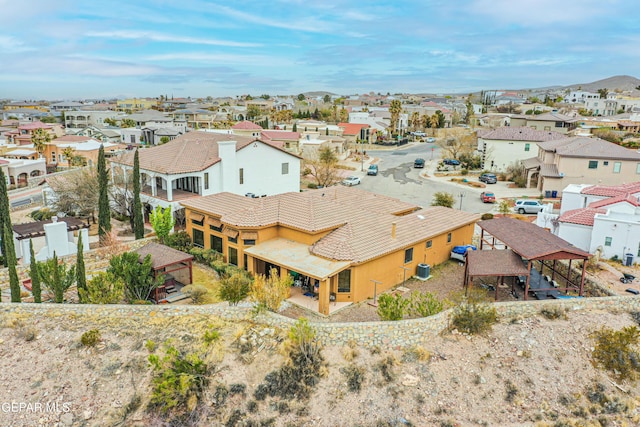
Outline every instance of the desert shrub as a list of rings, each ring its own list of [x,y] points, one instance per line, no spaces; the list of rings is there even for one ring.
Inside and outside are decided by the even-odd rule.
[[[292,326],[289,332],[289,337],[284,347],[288,358],[282,366],[266,375],[264,382],[257,387],[254,393],[255,400],[264,400],[267,395],[287,399],[307,399],[318,382],[325,368],[325,362],[321,351],[321,347],[315,336],[315,332],[309,325],[307,319],[301,318]]]
[[[183,289],[182,287],[182,292],[191,298],[193,304],[198,305],[204,303],[208,290],[205,286],[197,284],[186,285]]]
[[[347,384],[348,390],[352,392],[360,392],[363,383],[365,379],[366,372],[364,368],[352,364],[341,368],[340,371],[345,377]]]
[[[81,297],[81,302],[89,304],[117,304],[122,302],[125,296],[124,292],[125,286],[124,281],[119,277],[114,276],[112,272],[98,272],[93,275],[91,279],[87,283],[87,289],[79,289],[79,293]]]
[[[220,334],[218,330],[214,329],[210,329],[206,331],[205,332],[203,338],[204,343],[208,345],[209,345],[220,340]]]
[[[481,215],[481,220],[486,220],[493,219],[494,215],[490,213],[485,213]]]
[[[496,310],[486,299],[486,295],[476,290],[471,290],[467,295],[463,296],[458,304],[453,310],[451,317],[451,325],[460,331],[471,334],[480,334],[490,330],[497,321],[497,314]]]
[[[640,354],[637,348],[640,337],[640,330],[635,326],[630,326],[617,331],[606,327],[604,327],[592,334],[592,338],[595,342],[594,348],[592,352],[592,356],[597,365],[611,372],[620,379],[627,379],[636,380],[640,371]]]
[[[230,385],[229,389],[229,393],[233,395],[238,394],[244,395],[246,390],[246,385],[241,383],[235,383]]]
[[[461,169],[460,173],[462,173],[460,174],[464,176],[468,175],[469,172],[468,169]]]
[[[218,291],[220,299],[224,301],[228,301],[229,305],[236,305],[247,297],[249,293],[251,284],[251,278],[244,274],[236,271],[233,275],[222,277],[219,282],[219,287]]]
[[[146,340],[144,344],[145,348],[151,353],[152,353],[156,350],[157,346],[157,345],[154,341],[150,340]]]
[[[191,238],[187,232],[183,230],[173,233],[168,235],[165,239],[165,245],[166,245],[182,252],[189,253],[193,247],[192,243]]]
[[[172,346],[168,346],[162,358],[155,354],[151,354],[148,359],[153,369],[152,389],[149,406],[153,411],[158,411],[175,419],[180,419],[190,412],[194,411],[201,402],[204,391],[208,387],[210,366],[196,354],[192,353],[184,354]]]
[[[223,255],[216,251],[211,249],[205,249],[197,247],[193,247],[189,250],[189,254],[193,255],[196,262],[203,264],[208,265],[213,267],[213,263],[223,261]]]
[[[37,330],[36,328],[32,326],[22,325],[16,331],[16,335],[20,338],[24,339],[25,341],[30,342],[35,340],[37,336]]]
[[[419,361],[424,362],[431,360],[431,354],[428,350],[421,346],[413,346],[404,350],[402,357],[402,360],[408,362],[415,362]]]
[[[505,401],[509,403],[513,403],[518,394],[518,390],[517,388],[511,381],[507,380],[505,386]]]
[[[431,205],[434,206],[440,206],[452,208],[454,203],[454,198],[453,194],[446,192],[435,192]]]
[[[101,339],[101,334],[99,330],[95,329],[92,329],[82,334],[81,339],[81,344],[86,347],[92,347],[96,345]]]
[[[547,308],[543,308],[540,312],[543,316],[549,320],[565,319],[567,318],[566,311],[566,310],[561,307],[545,307]]]
[[[396,377],[396,373],[394,368],[397,362],[395,358],[391,355],[387,355],[389,356],[384,357],[374,365],[374,370],[380,372],[382,378],[385,383],[389,383],[394,381]]]
[[[404,316],[406,308],[409,306],[409,301],[399,294],[395,295],[387,294],[383,294],[378,297],[378,305],[377,312],[381,320],[386,321],[393,321],[402,320]]]
[[[498,212],[504,215],[508,214],[511,212],[511,208],[510,203],[506,200],[501,200],[498,205]]]
[[[54,301],[57,303],[64,303],[64,293],[74,284],[76,280],[75,265],[70,267],[69,268],[65,262],[59,262],[55,251],[53,256],[54,257],[43,262],[37,262],[37,266],[38,276],[44,288],[48,289],[54,296]]]
[[[270,270],[270,274],[268,278],[264,275],[257,275],[254,279],[250,287],[249,298],[256,304],[259,309],[266,309],[273,312],[277,312],[285,299],[289,297],[290,288],[293,282],[293,278],[288,275],[285,277],[280,277],[277,270],[274,268]]]
[[[317,189],[318,187],[319,186],[315,183],[310,182],[310,183],[307,184],[307,188],[312,189]]]
[[[56,212],[55,212],[48,208],[44,207],[45,208],[37,209],[35,210],[30,213],[31,218],[35,221],[43,221],[51,219],[52,217],[56,215]]]
[[[444,307],[444,303],[436,298],[435,295],[428,292],[412,292],[409,299],[408,310],[410,316],[417,317],[426,317],[434,315],[442,311]]]

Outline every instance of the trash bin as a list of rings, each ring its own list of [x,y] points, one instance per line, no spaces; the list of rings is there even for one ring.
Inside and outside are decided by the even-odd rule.
[[[553,198],[557,198],[558,192],[556,191],[552,191],[551,197]]]
[[[551,191],[547,191],[549,190],[545,191],[545,198],[550,198],[551,196]]]
[[[417,274],[418,278],[423,279],[427,279],[430,275],[430,265],[419,263],[418,266]]]
[[[634,255],[631,253],[626,253],[624,259],[624,265],[627,266],[631,266],[633,265]]]

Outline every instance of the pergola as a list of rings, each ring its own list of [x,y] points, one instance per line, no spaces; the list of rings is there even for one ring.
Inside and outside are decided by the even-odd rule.
[[[506,217],[482,221],[477,223],[481,230],[479,253],[487,246],[493,249],[501,248],[508,249],[526,262],[526,274],[516,274],[526,276],[524,299],[528,298],[533,261],[541,262],[540,274],[544,275],[544,268],[548,267],[551,271],[550,282],[556,284],[556,276],[564,279],[566,285],[562,287],[558,286],[539,287],[534,291],[551,292],[577,290],[579,295],[583,294],[586,269],[586,262],[583,262],[579,283],[571,279],[571,266],[573,259],[588,260],[590,254],[577,248],[546,230],[528,222]],[[478,275],[490,275],[489,270],[494,270],[494,276],[502,277],[512,275],[515,259],[511,256],[505,255],[503,259],[498,259],[496,255],[476,255],[469,251],[467,260],[469,276]],[[558,260],[568,260],[568,269],[566,275],[557,269],[556,265]]]
[[[154,278],[161,274],[165,275],[165,284],[154,290],[154,295],[156,303],[166,295],[167,290],[167,286],[173,286],[173,283],[167,283],[167,278],[171,278],[171,282],[176,275],[180,283],[187,285],[192,283],[192,264],[193,256],[164,245],[152,242],[135,250],[139,257],[139,262],[142,262],[147,255],[151,256],[152,267]]]
[[[505,250],[467,251],[466,257],[464,283],[466,288],[470,287],[475,277],[499,277],[501,285],[504,281],[504,277],[527,276],[529,271],[522,261],[522,258],[511,250],[507,249]],[[498,285],[495,288],[495,299],[498,300]]]

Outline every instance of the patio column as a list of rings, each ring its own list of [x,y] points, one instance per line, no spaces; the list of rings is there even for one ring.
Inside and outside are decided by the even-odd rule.
[[[166,183],[167,199],[169,202],[173,201],[172,198],[172,193],[173,187],[172,189],[173,181],[171,180],[166,180]]]
[[[524,300],[528,300],[528,296],[530,281],[531,270],[532,262],[529,260],[527,260],[527,265],[528,271],[525,286]]]
[[[329,315],[330,291],[329,280],[325,279],[320,281],[318,296],[319,306],[319,312],[325,315]]]
[[[153,197],[156,197],[157,195],[157,184],[155,175],[148,175],[150,180],[151,189],[151,193]]]

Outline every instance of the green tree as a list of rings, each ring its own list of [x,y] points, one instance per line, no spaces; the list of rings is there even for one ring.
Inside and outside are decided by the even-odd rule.
[[[76,266],[76,280],[78,296],[80,303],[84,303],[82,291],[86,292],[87,290],[86,273],[85,268],[83,248],[82,233],[80,229],[78,232],[77,259]]]
[[[4,224],[11,221],[10,212],[9,202],[7,190],[7,186],[6,177],[2,168],[0,168],[0,248],[5,256],[3,258],[4,267],[8,266],[6,253],[3,242],[5,241],[5,229]],[[12,236],[12,233],[9,235]]]
[[[88,304],[116,304],[121,303],[124,298],[125,283],[121,277],[116,277],[112,272],[98,272],[92,276],[87,285],[87,288],[79,290],[82,302]]]
[[[292,130],[293,132],[297,132],[297,123],[294,123],[293,126]]]
[[[142,262],[139,262],[139,255],[134,252],[126,252],[112,257],[107,272],[122,280],[125,285],[125,297],[129,303],[133,303],[148,300],[151,292],[164,282],[164,276],[160,275],[154,279],[151,256],[147,255]]]
[[[154,211],[151,212],[150,217],[150,222],[160,242],[160,243],[164,244],[165,238],[169,235],[175,224],[171,210],[170,208],[164,209],[160,206],[157,206]]]
[[[43,116],[45,117],[41,117],[40,121],[44,123],[57,123],[57,121],[56,117],[52,116]]]
[[[398,100],[392,100],[389,109],[389,113],[391,114],[390,123],[390,129],[392,134],[397,132],[398,125],[400,114],[402,111],[402,103]]]
[[[218,292],[221,300],[229,302],[229,305],[236,305],[247,297],[250,291],[251,279],[247,274],[239,270],[230,275],[226,275],[220,279],[219,285],[220,285]]]
[[[601,99],[606,99],[609,93],[608,89],[606,88],[602,88],[597,90],[598,94],[599,93]]]
[[[104,150],[104,146],[101,144],[99,151],[97,170],[98,170],[98,198],[98,233],[101,244],[104,244],[106,235],[111,231],[110,213],[110,209],[108,193],[108,173],[106,167],[106,162]]]
[[[326,103],[332,102],[331,101],[331,96],[329,94],[325,94],[323,98],[323,102]]]
[[[74,157],[74,151],[73,147],[65,147],[62,151],[62,153],[67,162],[68,166],[71,167],[72,165],[72,161]]]
[[[260,106],[253,104],[252,104],[247,107],[247,111],[246,116],[247,120],[253,120],[259,117],[262,113]]]
[[[441,206],[445,207],[452,208],[454,203],[454,197],[451,193],[445,192],[435,192],[433,200],[431,204],[433,206]]]
[[[34,241],[30,240],[30,275],[32,290],[32,294],[34,299],[34,303],[41,303],[41,285],[40,276],[38,270],[38,264],[36,260],[33,246],[33,242]]]
[[[64,294],[75,282],[76,277],[75,270],[75,266],[68,267],[64,262],[59,262],[56,253],[54,252],[53,258],[46,260],[48,261],[38,263],[38,272],[43,286],[54,294],[54,302],[59,303],[64,303]]]
[[[4,229],[6,238],[4,242],[5,257],[8,267],[11,298],[11,302],[21,302],[20,288],[19,279],[17,273],[16,266],[17,262],[10,219],[4,222]]]
[[[409,301],[399,294],[395,295],[387,294],[381,294],[378,299],[378,307],[377,312],[382,321],[393,321],[402,320],[406,310],[409,305]]]
[[[121,128],[131,128],[136,126],[136,124],[134,120],[126,118],[121,120],[120,125]]]
[[[45,150],[47,143],[51,141],[51,136],[47,131],[42,128],[36,128],[33,132],[31,139],[35,149],[38,153],[40,158]]]
[[[303,95],[302,93],[297,96],[298,101],[305,101],[306,98],[304,94]]]
[[[136,240],[144,238],[144,224],[141,200],[140,199],[140,182],[139,159],[138,149],[136,149],[134,157],[133,180],[133,220],[133,229]]]
[[[109,125],[114,127],[117,126],[117,121],[115,119],[111,118],[105,118],[103,122]]]
[[[160,144],[162,145],[168,143],[170,140],[171,139],[167,136],[162,136],[160,139]]]

